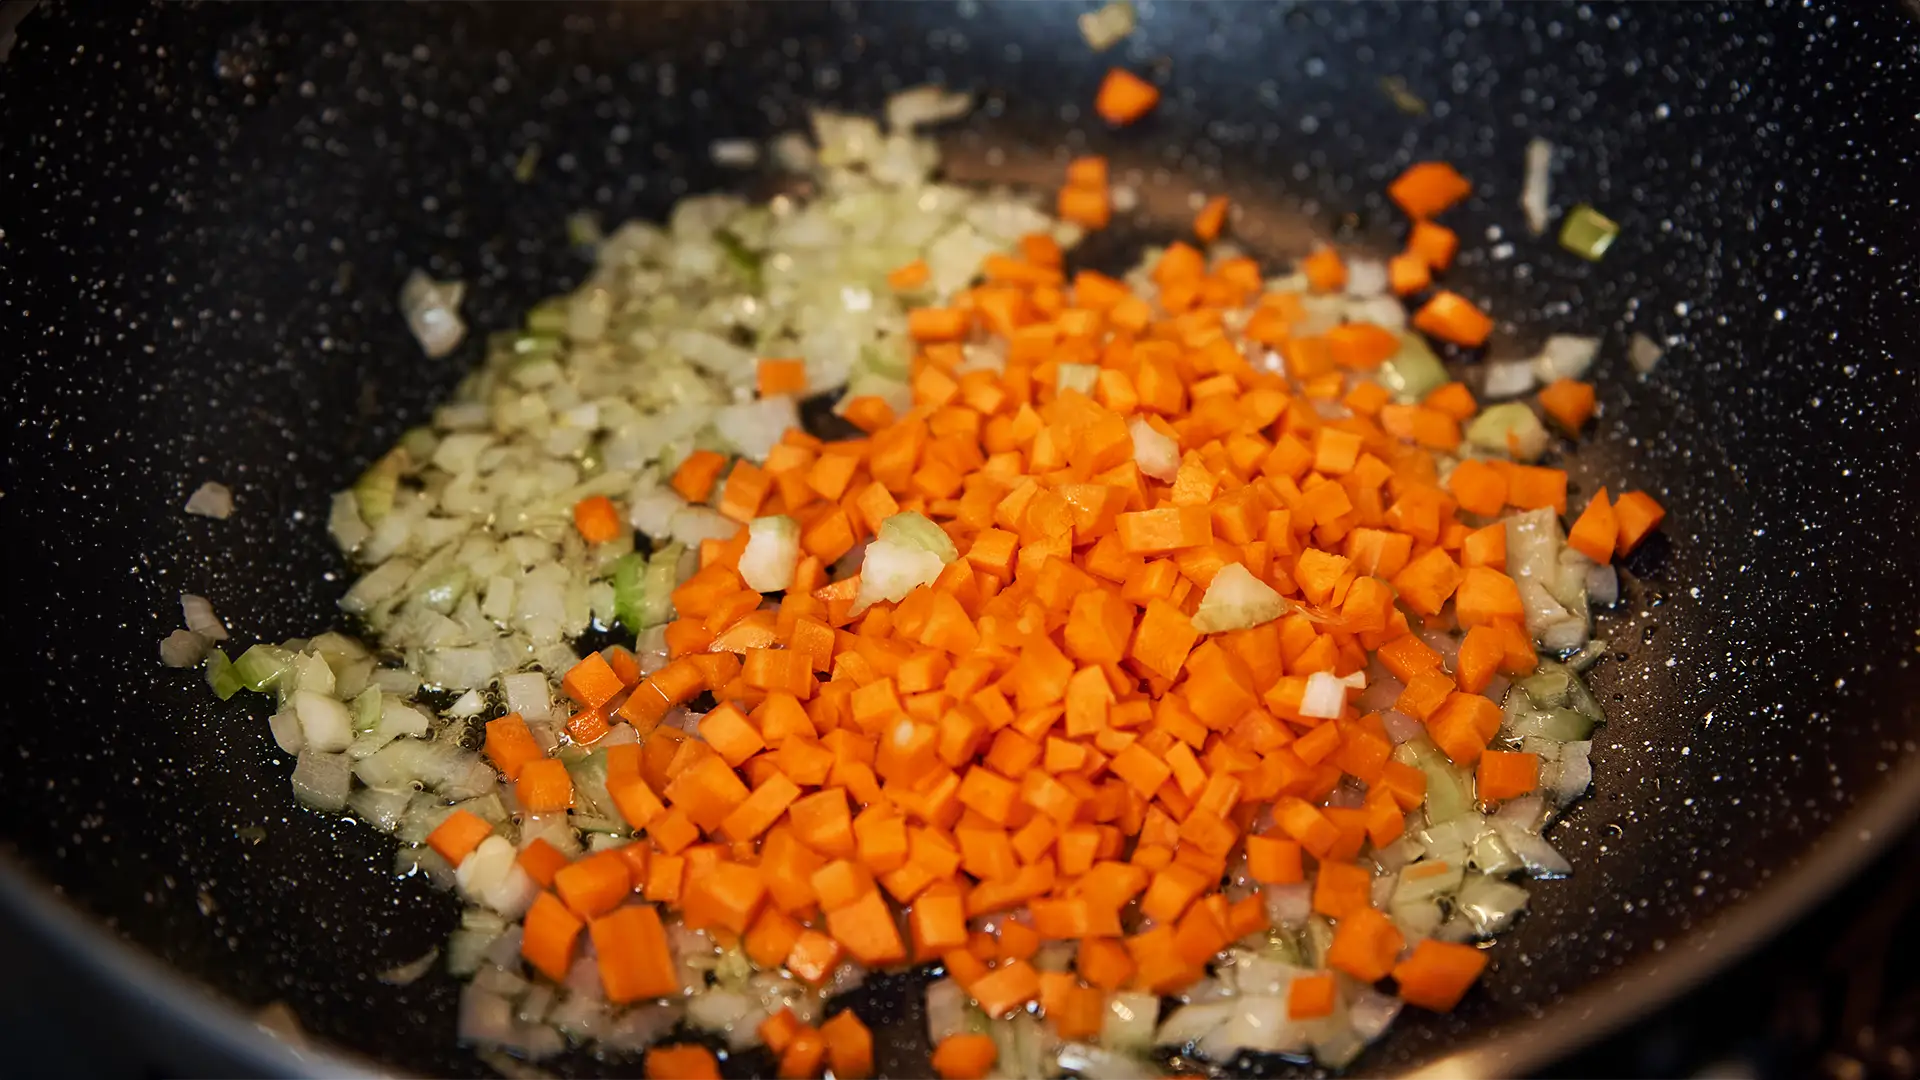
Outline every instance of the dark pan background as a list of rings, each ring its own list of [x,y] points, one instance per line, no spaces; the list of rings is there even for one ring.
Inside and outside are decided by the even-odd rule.
[[[1652,490],[1673,512],[1665,533],[1626,561],[1627,600],[1600,625],[1618,651],[1593,676],[1613,719],[1596,740],[1594,793],[1553,834],[1578,873],[1534,889],[1534,909],[1497,948],[1485,986],[1451,1017],[1408,1017],[1361,1067],[1404,1071],[1473,1045],[1461,1068],[1519,1071],[1672,992],[1781,923],[1898,831],[1920,799],[1920,599],[1913,473],[1919,453],[1920,32],[1895,5],[1153,5],[1122,47],[1094,57],[1073,28],[1083,4],[586,6],[50,5],[27,16],[0,71],[0,343],[4,364],[7,703],[0,722],[0,834],[15,861],[115,933],[246,1008],[285,1001],[312,1033],[410,1071],[472,1073],[481,1067],[452,1044],[455,985],[441,975],[392,989],[371,976],[440,942],[457,915],[452,898],[390,875],[390,839],[295,807],[259,701],[213,702],[198,675],[161,669],[155,643],[179,623],[178,592],[209,595],[243,646],[327,627],[347,571],[324,534],[325,501],[477,360],[479,339],[586,268],[563,238],[566,212],[659,217],[681,194],[754,182],[708,162],[710,140],[792,129],[809,101],[872,109],[893,91],[931,79],[980,91],[983,106],[951,136],[956,172],[984,176],[998,147],[1035,182],[1051,183],[1069,151],[1102,151],[1143,187],[1149,220],[1090,249],[1096,261],[1185,226],[1189,191],[1228,192],[1247,209],[1241,238],[1271,258],[1298,254],[1307,231],[1388,249],[1402,228],[1381,190],[1411,160],[1446,158],[1476,180],[1476,195],[1449,217],[1465,244],[1449,282],[1502,317],[1493,352],[1519,356],[1551,331],[1603,334],[1599,432],[1567,459],[1580,501],[1600,483]],[[1526,233],[1517,205],[1524,144],[1537,134],[1556,143],[1555,205],[1593,202],[1625,229],[1606,261],[1591,266]],[[469,279],[469,345],[442,362],[423,359],[394,310],[410,267]],[[1121,61],[1168,89],[1157,113],[1119,133],[1086,118],[1101,72]],[[915,1017],[870,993],[869,1020],[899,1019],[881,1061],[896,1076],[921,1071]],[[186,494],[210,478],[232,486],[239,508],[226,523],[181,514]],[[1623,356],[1635,330],[1669,345],[1657,372],[1637,378]],[[1379,86],[1394,75],[1430,105],[1424,116],[1401,113]],[[513,165],[534,144],[541,154],[532,182],[515,183]]]

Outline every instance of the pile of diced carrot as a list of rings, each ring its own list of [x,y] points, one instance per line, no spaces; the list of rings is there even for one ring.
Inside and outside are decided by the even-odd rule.
[[[762,465],[698,451],[672,477],[677,491],[738,521],[784,513],[800,524],[803,556],[792,587],[771,605],[736,572],[748,534],[701,545],[699,570],[674,592],[669,664],[645,678],[625,649],[587,656],[563,681],[580,710],[566,725],[573,741],[590,745],[623,720],[642,740],[606,749],[608,792],[639,841],[572,861],[538,840],[520,858],[544,890],[525,919],[524,957],[549,978],[564,978],[585,929],[614,1003],[679,993],[661,912],[741,946],[756,964],[820,984],[845,959],[874,967],[938,961],[991,1016],[1038,1005],[1065,1039],[1097,1034],[1108,993],[1182,989],[1226,946],[1270,925],[1259,894],[1230,901],[1220,885],[1238,858],[1260,884],[1312,883],[1312,906],[1337,924],[1326,964],[1368,983],[1391,976],[1408,1002],[1448,1010],[1482,971],[1484,952],[1429,940],[1413,948],[1373,902],[1362,850],[1391,844],[1425,796],[1424,774],[1398,762],[1379,714],[1303,715],[1309,675],[1365,672],[1373,656],[1407,686],[1398,703],[1457,764],[1476,767],[1483,799],[1516,798],[1539,784],[1535,755],[1487,751],[1502,713],[1480,690],[1537,664],[1497,516],[1511,508],[1568,508],[1564,471],[1469,459],[1439,479],[1478,403],[1458,381],[1404,404],[1364,377],[1397,351],[1395,334],[1358,322],[1303,336],[1301,295],[1266,291],[1257,265],[1176,242],[1156,262],[1145,294],[1091,270],[1068,276],[1054,242],[1031,235],[947,308],[913,312],[912,408],[901,415],[875,397],[845,403],[864,437],[833,443],[790,429]],[[945,530],[960,552],[933,584],[854,613],[858,578],[830,581],[826,570],[900,511],[919,511]],[[1446,166],[1416,165],[1393,193],[1417,220],[1409,252],[1393,261],[1394,288],[1415,293],[1452,257],[1453,234],[1429,220],[1469,190]],[[761,1033],[788,1075],[863,1075],[872,1058],[857,1018],[813,1030],[786,1016]],[[567,775],[513,714],[488,723],[486,750],[530,813],[568,808]],[[1293,602],[1290,614],[1249,628],[1205,635],[1190,620],[1216,572],[1237,563]],[[1599,562],[1633,547],[1660,519],[1658,504],[1637,493],[1611,505],[1603,491],[1573,523],[1572,545]],[[1415,317],[1429,334],[1477,345],[1491,324],[1469,301],[1441,291]],[[1136,417],[1180,447],[1171,482],[1142,474],[1127,424]],[[978,1076],[992,1064],[992,1041],[960,1035],[935,1055],[942,1076]],[[1293,982],[1288,1005],[1298,1018],[1328,1014],[1335,984],[1324,974]],[[488,832],[457,814],[429,842],[456,863]],[[1542,406],[1572,430],[1592,414],[1592,397],[1559,391]],[[1418,635],[1431,624],[1465,631],[1454,671]],[[1313,289],[1342,288],[1341,257],[1323,248],[1305,266]],[[1005,370],[969,368],[961,344],[1003,338]],[[1077,942],[1072,972],[1040,971],[1031,961],[1046,942]],[[716,700],[693,736],[661,720],[705,692]],[[1062,364],[1097,366],[1090,392],[1055,390]],[[1068,189],[1103,193],[1105,166],[1078,163]],[[1366,787],[1362,806],[1319,805],[1347,779]],[[1219,236],[1226,205],[1204,211],[1198,233]],[[969,921],[1019,910],[988,935]],[[604,531],[607,514],[591,507],[580,526]],[[1270,803],[1272,828],[1252,828]]]

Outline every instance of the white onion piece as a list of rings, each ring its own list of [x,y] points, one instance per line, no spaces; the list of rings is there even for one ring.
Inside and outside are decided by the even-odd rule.
[[[1133,417],[1128,424],[1134,447],[1136,464],[1142,473],[1162,481],[1171,482],[1176,478],[1180,462],[1178,446],[1173,439],[1163,434],[1141,417]]]
[[[1649,337],[1644,334],[1636,332],[1630,339],[1628,354],[1629,363],[1635,371],[1643,375],[1651,373],[1658,365],[1664,354],[1663,349]]]
[[[1381,296],[1388,291],[1389,279],[1386,263],[1380,260],[1355,256],[1346,262],[1347,273],[1346,294],[1350,297],[1363,300]]]
[[[315,809],[337,813],[345,808],[351,786],[352,774],[349,760],[345,754],[319,752],[309,747],[299,752],[292,776],[292,784],[296,798],[304,804]]]
[[[1341,679],[1326,672],[1315,672],[1309,675],[1299,710],[1302,716],[1323,719],[1337,719],[1345,712],[1347,684]]]
[[[1610,565],[1595,565],[1586,572],[1585,583],[1585,590],[1591,603],[1604,607],[1611,607],[1619,600],[1619,583],[1616,569]]]
[[[1517,397],[1530,391],[1536,386],[1535,361],[1524,360],[1518,361],[1490,363],[1485,367],[1482,390],[1484,398],[1496,400]]]
[[[303,689],[295,692],[290,702],[299,718],[304,744],[307,748],[325,753],[343,752],[353,740],[352,719],[348,708],[339,700]]]
[[[1289,1022],[1286,1001],[1284,997],[1248,995],[1231,1001],[1234,1007],[1227,1021],[1199,1042],[1197,1051],[1211,1060],[1224,1063],[1243,1050],[1269,1053],[1297,1049],[1304,1044],[1302,1026]]]
[[[1255,576],[1240,563],[1229,563],[1218,570],[1210,582],[1192,619],[1194,629],[1207,633],[1251,628],[1281,617],[1293,606],[1275,590]]]
[[[538,672],[531,672],[503,676],[500,680],[508,711],[520,714],[526,721],[535,722],[553,719],[550,684],[546,675]]]
[[[1237,1004],[1232,998],[1204,1003],[1187,1005],[1177,1009],[1157,1028],[1152,1043],[1157,1046],[1174,1047],[1196,1044],[1227,1023],[1236,1011]]]
[[[736,168],[750,168],[758,163],[760,156],[759,144],[749,139],[741,138],[714,140],[710,145],[709,156],[714,163],[725,167]]]
[[[1549,212],[1549,173],[1553,151],[1553,145],[1545,139],[1533,138],[1527,145],[1525,155],[1525,170],[1520,204],[1524,212],[1529,232],[1536,236],[1541,235],[1547,227]]]
[[[971,95],[963,92],[950,92],[937,85],[930,84],[907,89],[889,98],[885,107],[888,127],[895,132],[912,133],[921,127],[937,123],[967,114],[971,107]]]
[[[800,527],[792,518],[784,515],[756,518],[748,524],[749,540],[738,561],[739,573],[749,588],[760,593],[783,591],[790,587],[800,558]]]
[[[714,412],[714,424],[720,434],[744,456],[757,462],[764,461],[787,429],[800,427],[800,420],[794,399],[791,395],[776,395],[771,397],[725,406]]]
[[[202,484],[192,492],[184,507],[187,513],[223,520],[230,516],[234,507],[234,500],[231,491],[224,484],[209,481]]]
[[[209,654],[211,646],[207,640],[190,630],[179,629],[173,631],[160,642],[160,654],[163,664],[169,667],[184,668],[196,666]]]
[[[1101,1042],[1108,1049],[1128,1053],[1141,1053],[1154,1045],[1160,1002],[1157,995],[1138,992],[1121,992],[1113,995],[1107,1002],[1102,1025]]]
[[[1555,803],[1562,806],[1572,802],[1582,796],[1591,784],[1592,774],[1590,759],[1591,741],[1578,741],[1563,744],[1557,770],[1548,789]]]
[[[1541,382],[1550,383],[1560,379],[1579,379],[1586,373],[1596,357],[1600,343],[1598,338],[1588,336],[1554,335],[1549,337],[1534,362],[1534,372]]]
[[[457,310],[464,296],[466,285],[460,281],[438,282],[415,269],[404,282],[400,296],[400,306],[408,328],[428,356],[438,358],[451,352],[465,336],[466,326]]]
[[[1374,678],[1355,700],[1355,705],[1362,713],[1383,712],[1391,709],[1404,689],[1404,684],[1390,676]]]
[[[1263,891],[1264,902],[1270,921],[1275,925],[1303,925],[1312,913],[1312,889],[1310,884],[1298,883],[1286,885],[1269,885]]]
[[[1562,877],[1572,872],[1571,864],[1542,837],[1523,828],[1516,822],[1497,817],[1491,824],[1534,877]]]
[[[1351,986],[1349,990],[1347,1004],[1348,1020],[1357,1036],[1366,1041],[1376,1039],[1388,1029],[1404,1005],[1398,997],[1381,993],[1365,986]]]
[[[280,749],[289,754],[297,755],[305,745],[298,714],[290,710],[275,712],[269,719],[270,731]]]
[[[950,978],[945,978],[929,983],[926,992],[926,1012],[930,1042],[936,1044],[953,1035],[965,1033],[968,1029],[967,1010],[968,995],[964,988]]]
[[[1083,1043],[1068,1043],[1059,1048],[1058,1067],[1068,1072],[1087,1077],[1097,1077],[1101,1080],[1157,1080],[1162,1071],[1153,1068],[1139,1057]]]
[[[1398,711],[1390,709],[1382,712],[1382,720],[1391,740],[1398,745],[1424,734],[1424,726],[1416,719]]]
[[[208,641],[216,642],[228,639],[228,631],[216,614],[210,602],[202,596],[183,593],[180,598],[186,628]]]
[[[669,524],[672,538],[695,550],[703,540],[729,540],[739,532],[740,524],[709,508],[696,506],[689,506],[674,513]]]

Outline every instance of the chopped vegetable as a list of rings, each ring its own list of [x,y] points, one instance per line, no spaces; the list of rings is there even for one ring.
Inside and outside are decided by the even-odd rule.
[[[1550,170],[1554,146],[1545,139],[1535,138],[1529,141],[1525,154],[1525,168],[1520,203],[1525,214],[1529,232],[1536,236],[1543,234],[1548,224],[1550,189]]]
[[[1138,120],[1155,107],[1161,95],[1157,88],[1122,68],[1112,68],[1106,75],[1097,93],[1094,107],[1096,112],[1111,125],[1125,126]]]
[[[1568,251],[1590,261],[1601,259],[1619,234],[1620,229],[1618,224],[1587,205],[1582,204],[1575,207],[1564,220],[1559,237],[1560,245]]]
[[[1484,380],[1454,380],[1424,337],[1483,346],[1493,319],[1433,280],[1454,262],[1460,237],[1432,220],[1473,190],[1450,165],[1416,164],[1389,193],[1415,219],[1405,251],[1388,263],[1323,246],[1274,276],[1220,240],[1229,204],[1208,200],[1193,232],[1119,277],[1068,270],[1064,244],[1115,212],[1105,158],[1070,162],[1052,220],[1030,202],[929,183],[933,149],[912,132],[968,108],[967,97],[919,87],[874,119],[815,113],[818,155],[775,141],[778,160],[816,171],[821,195],[764,208],[724,195],[683,199],[664,226],[630,223],[597,240],[589,282],[491,341],[481,371],[334,502],[328,527],[364,571],[342,599],[377,649],[336,634],[227,654],[207,647],[226,627],[195,597],[166,657],[204,663],[215,692],[274,694],[267,735],[290,756],[299,801],[362,819],[403,842],[400,863],[468,903],[447,959],[462,978],[461,1037],[500,1060],[644,1050],[683,1021],[738,1052],[764,1044],[782,1077],[870,1076],[876,1050],[860,1017],[825,1003],[873,969],[938,962],[926,1012],[939,1076],[1047,1075],[1073,1063],[1123,1077],[1156,1042],[1223,1065],[1245,1049],[1345,1065],[1408,1004],[1452,1009],[1482,972],[1484,953],[1453,944],[1504,929],[1527,902],[1510,877],[1569,871],[1542,829],[1587,789],[1598,704],[1575,672],[1590,659],[1591,607],[1618,598],[1611,560],[1641,544],[1665,512],[1645,493],[1594,494],[1568,526],[1568,472],[1534,465],[1550,440],[1529,403],[1481,401],[1545,384],[1538,407],[1572,436],[1593,417],[1592,339],[1560,338]],[[1159,92],[1116,68],[1096,110],[1114,125],[1144,116]],[[689,1045],[647,1049],[648,1076],[715,1075],[711,1052]],[[855,437],[827,439],[803,427],[797,398],[829,391]],[[589,632],[633,635],[590,652]],[[1427,297],[1412,316],[1390,293]],[[1187,999],[1161,1023],[1161,994]]]
[[[1135,11],[1129,0],[1111,0],[1097,10],[1083,13],[1078,17],[1078,25],[1083,38],[1095,52],[1104,52],[1131,34],[1135,26]]]
[[[209,481],[202,484],[192,492],[185,506],[187,513],[223,520],[229,517],[233,510],[234,500],[230,490],[223,484]]]

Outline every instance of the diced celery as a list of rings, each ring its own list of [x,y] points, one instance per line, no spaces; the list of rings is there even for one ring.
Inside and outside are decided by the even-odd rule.
[[[1524,461],[1534,461],[1545,450],[1549,440],[1547,431],[1533,411],[1523,402],[1505,402],[1488,407],[1466,428],[1465,437],[1473,446],[1495,453],[1507,454]]]
[[[262,643],[251,646],[233,664],[234,674],[245,688],[257,692],[263,692],[273,687],[292,663],[294,655],[291,651],[281,647]]]
[[[1564,222],[1559,238],[1561,246],[1570,252],[1590,261],[1600,261],[1621,231],[1618,224],[1588,205],[1582,204],[1570,211]]]
[[[1449,380],[1444,367],[1420,334],[1410,331],[1402,334],[1400,349],[1380,367],[1376,375],[1377,380],[1402,401],[1418,401]]]
[[[233,665],[223,650],[212,649],[205,660],[208,683],[220,700],[226,700],[246,687],[235,673]]]

